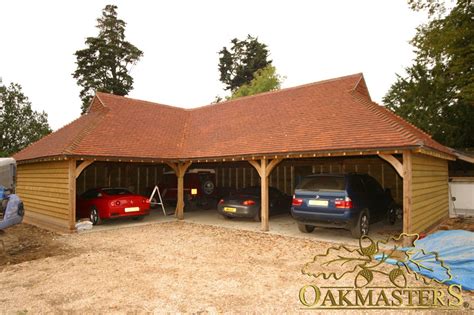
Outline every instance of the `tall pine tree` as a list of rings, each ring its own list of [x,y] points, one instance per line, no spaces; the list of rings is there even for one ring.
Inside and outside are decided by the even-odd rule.
[[[269,52],[266,45],[258,41],[258,39],[248,35],[247,39],[243,40],[240,40],[236,38],[231,41],[232,45],[229,50],[226,46],[219,52],[220,56],[219,63],[220,81],[226,85],[225,89],[233,92],[244,84],[249,84],[254,78],[254,74],[259,70],[268,66],[273,62],[267,58],[269,58]]]
[[[82,102],[82,113],[85,113],[96,91],[106,92],[118,95],[127,95],[133,88],[133,79],[129,74],[131,66],[135,64],[144,53],[125,39],[125,29],[126,23],[122,20],[117,18],[117,6],[113,5],[107,5],[103,10],[102,17],[97,20],[98,24],[99,34],[97,37],[88,37],[85,42],[87,48],[75,52],[77,69],[72,75],[77,81],[78,85],[82,87],[80,94]]]

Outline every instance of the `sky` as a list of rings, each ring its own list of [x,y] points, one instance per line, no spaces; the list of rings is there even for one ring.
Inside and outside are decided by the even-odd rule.
[[[144,52],[144,57],[130,70],[135,82],[129,97],[170,105],[188,108],[210,104],[217,95],[224,96],[228,94],[219,80],[218,63],[218,52],[234,38],[244,39],[249,34],[266,44],[278,73],[286,77],[282,87],[290,87],[360,72],[364,74],[372,99],[379,104],[398,74],[413,62],[414,53],[409,41],[415,34],[417,26],[427,21],[426,13],[412,12],[404,0],[358,0],[268,1],[264,0],[214,1],[207,0],[193,1],[112,1],[90,0],[74,1],[0,0],[0,76],[4,84],[19,83],[31,102],[34,110],[47,112],[50,126],[55,130],[79,117],[81,104],[79,97],[80,89],[72,75],[76,68],[74,51],[85,48],[84,39],[98,35],[96,20],[107,3],[118,5],[118,17],[126,22],[126,39]]]

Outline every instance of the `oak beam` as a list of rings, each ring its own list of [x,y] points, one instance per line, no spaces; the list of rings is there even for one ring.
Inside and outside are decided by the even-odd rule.
[[[394,167],[398,174],[401,178],[404,178],[404,169],[402,163],[392,155],[384,154],[378,154],[378,156],[382,159],[386,161]]]
[[[75,170],[75,179],[77,179],[85,168],[86,168],[94,162],[93,160],[84,160]]]

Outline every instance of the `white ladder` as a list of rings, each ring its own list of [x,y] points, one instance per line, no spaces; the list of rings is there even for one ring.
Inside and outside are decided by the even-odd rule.
[[[164,207],[163,202],[160,191],[158,186],[155,186],[155,187],[152,192],[149,198],[149,201],[151,205],[160,205],[162,209],[164,216],[166,216],[167,215]],[[155,194],[156,193],[158,194],[159,202],[152,202],[152,199]]]

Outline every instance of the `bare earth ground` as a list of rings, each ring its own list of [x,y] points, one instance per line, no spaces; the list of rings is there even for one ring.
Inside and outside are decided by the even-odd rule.
[[[5,250],[0,256],[0,313],[58,313],[62,312],[81,313],[115,313],[136,312],[213,314],[226,312],[239,313],[268,313],[275,314],[304,312],[313,314],[317,311],[303,310],[298,298],[299,289],[304,285],[315,282],[312,278],[301,273],[301,268],[316,255],[326,252],[329,244],[303,239],[180,222],[171,222],[92,233],[61,236],[23,224],[7,230],[0,238],[4,243]],[[353,285],[353,277],[337,284]],[[465,297],[471,303],[472,294]],[[382,285],[382,279],[374,284]],[[393,314],[402,313],[394,309]],[[327,285],[336,283],[330,280]]]

